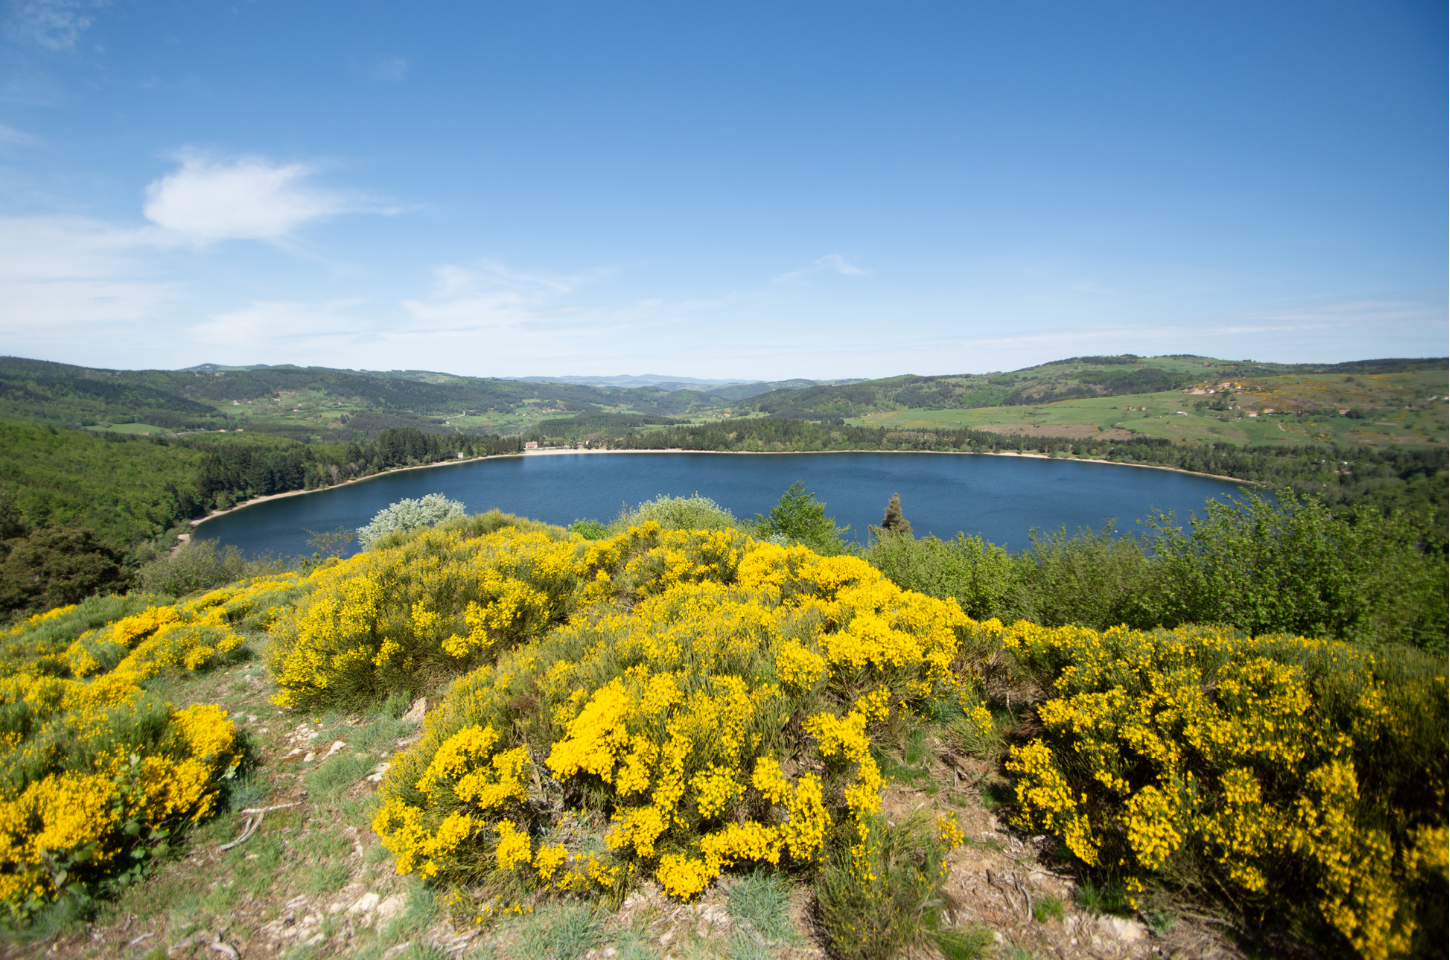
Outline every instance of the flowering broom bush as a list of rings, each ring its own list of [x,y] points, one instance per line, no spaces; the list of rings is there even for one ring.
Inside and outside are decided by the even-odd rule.
[[[151,845],[164,841],[177,828],[215,812],[221,781],[241,759],[233,726],[219,707],[201,704],[177,710],[140,685],[163,671],[198,671],[213,665],[243,642],[233,628],[244,623],[265,624],[297,592],[299,577],[286,575],[246,581],[173,606],[146,606],[145,598],[108,598],[50,612],[10,631],[0,667],[0,901],[17,922],[64,893],[79,893],[89,884],[127,875],[139,868]],[[118,612],[130,614],[93,627],[96,620]]]
[[[1217,884],[1252,915],[1288,917],[1313,941],[1338,938],[1357,955],[1374,960],[1408,954],[1438,935],[1443,948],[1446,883],[1446,679],[1443,662],[1411,653],[1392,657],[1334,642],[1278,635],[1250,639],[1226,630],[1186,628],[1152,632],[1041,627],[1021,622],[1000,632],[1003,644],[1053,695],[1037,709],[1046,735],[1014,749],[1006,767],[1016,775],[1020,826],[1051,831],[1083,863],[1120,877],[1135,895],[1154,877]]]
[[[652,874],[670,895],[690,900],[733,864],[814,865],[835,855],[869,883],[879,855],[881,773],[870,751],[870,734],[893,714],[929,698],[959,695],[957,633],[969,624],[956,605],[901,591],[859,558],[818,556],[806,548],[758,544],[735,530],[666,531],[650,522],[604,541],[570,540],[578,574],[571,621],[510,649],[457,680],[426,724],[422,741],[398,757],[382,785],[383,805],[373,825],[402,871],[449,879],[484,878],[538,891],[618,892],[634,873]],[[584,849],[574,810],[609,816],[601,848]]]
[[[1106,632],[970,621],[956,604],[899,589],[861,559],[754,541],[737,529],[671,530],[649,521],[594,542],[556,530],[506,527],[478,538],[461,529],[431,531],[314,573],[311,593],[276,625],[271,656],[284,705],[346,704],[455,677],[418,743],[393,759],[374,826],[399,870],[451,883],[478,882],[501,903],[542,895],[619,896],[634,877],[653,876],[670,895],[690,900],[732,865],[769,864],[814,872],[838,952],[873,957],[917,935],[954,829],[906,842],[879,813],[885,780],[874,753],[893,718],[957,701],[965,715],[956,725],[996,737],[976,675],[1005,652],[1049,697],[1038,709],[1045,736],[1014,748],[1007,768],[1018,777],[1019,825],[1053,833],[1088,867],[1117,876],[1138,896],[1156,879],[1227,891],[1250,915],[1315,924],[1365,958],[1407,954],[1425,939],[1446,886],[1444,668],[1431,661],[1377,656],[1339,643],[1201,629]]]

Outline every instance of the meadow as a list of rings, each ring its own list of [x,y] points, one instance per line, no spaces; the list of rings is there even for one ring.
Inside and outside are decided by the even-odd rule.
[[[903,429],[962,428],[1046,436],[1123,438],[1133,434],[1193,443],[1226,442],[1243,445],[1445,445],[1448,436],[1445,376],[1435,371],[1365,375],[1298,374],[1229,377],[1237,387],[1224,392],[1217,377],[1174,390],[1124,396],[1075,398],[1040,404],[949,409],[904,409],[873,412],[849,421],[862,426]],[[1189,392],[1215,388],[1215,394]],[[1351,417],[1339,410],[1356,411]]]

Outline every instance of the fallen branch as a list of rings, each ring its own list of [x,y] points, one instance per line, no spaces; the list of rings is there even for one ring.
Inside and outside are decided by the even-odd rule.
[[[244,814],[262,814],[292,807],[299,805],[295,802],[292,803],[281,804],[260,808],[251,808],[240,811]]]
[[[248,817],[245,822],[242,834],[235,840],[227,844],[222,845],[218,848],[218,852],[225,852],[242,844],[254,834],[264,818],[264,814],[259,813],[253,821],[253,817]]]

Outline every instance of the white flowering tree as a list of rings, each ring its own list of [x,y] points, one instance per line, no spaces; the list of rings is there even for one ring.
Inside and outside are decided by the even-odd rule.
[[[464,504],[455,500],[450,500],[440,493],[432,493],[417,499],[404,499],[390,505],[377,513],[369,524],[357,529],[358,539],[365,550],[376,541],[390,533],[434,525],[443,521],[467,515]]]

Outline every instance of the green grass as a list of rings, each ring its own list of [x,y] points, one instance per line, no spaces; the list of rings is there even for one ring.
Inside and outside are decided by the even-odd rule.
[[[856,425],[899,429],[1023,427],[1043,428],[1080,426],[1105,431],[1116,429],[1179,441],[1272,445],[1318,442],[1345,444],[1445,444],[1447,435],[1447,406],[1423,398],[1446,393],[1443,372],[1425,372],[1352,377],[1298,374],[1257,378],[1239,378],[1245,389],[1233,392],[1233,404],[1246,408],[1276,408],[1277,414],[1247,417],[1244,410],[1215,411],[1207,406],[1217,395],[1189,395],[1178,390],[1097,398],[1081,398],[1034,405],[937,410],[909,409],[871,413],[848,421]],[[1353,419],[1335,414],[1326,417],[1283,413],[1299,409],[1335,410],[1358,407],[1380,411],[1369,419]],[[1203,385],[1216,387],[1219,378],[1211,376]]]
[[[790,920],[788,913],[790,890],[788,882],[782,876],[762,871],[756,871],[739,876],[730,882],[727,892],[727,909],[732,917],[748,926],[768,942],[790,945],[799,945],[800,937]]]
[[[519,954],[532,960],[579,960],[591,949],[602,944],[604,938],[601,919],[591,907],[580,904],[562,904],[541,910],[533,915],[523,926]]]
[[[1107,914],[1130,916],[1135,912],[1129,903],[1125,887],[1118,881],[1105,881],[1100,885],[1089,878],[1084,878],[1076,889],[1075,897],[1078,907],[1083,911],[1094,915]]]
[[[1060,899],[1054,896],[1046,896],[1041,898],[1033,904],[1033,917],[1037,922],[1042,923],[1061,920],[1064,915],[1064,906]]]

